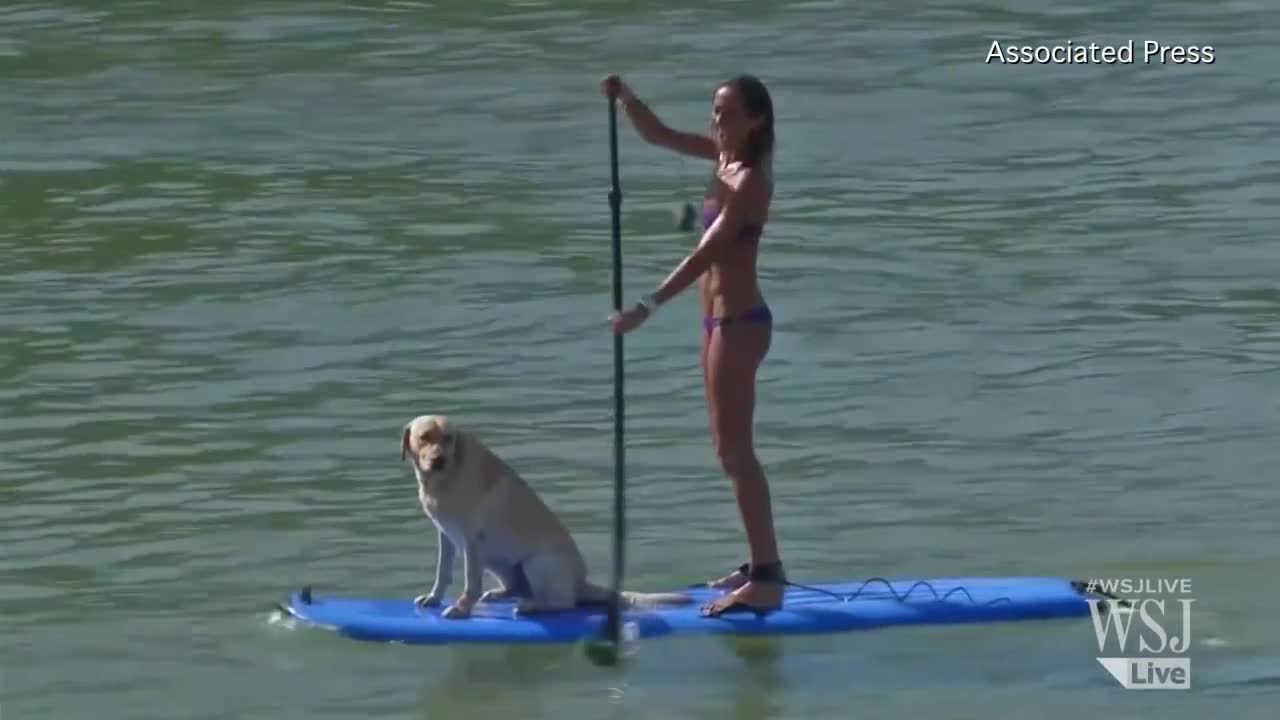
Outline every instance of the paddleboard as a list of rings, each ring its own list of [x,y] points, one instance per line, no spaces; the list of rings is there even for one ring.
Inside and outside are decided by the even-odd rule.
[[[677,635],[779,635],[835,633],[906,625],[951,624],[1088,617],[1089,606],[1083,583],[1056,577],[943,577],[937,578],[876,578],[788,587],[781,610],[762,616],[742,611],[711,618],[700,616],[699,605],[722,594],[722,590],[704,588],[680,589],[696,601],[689,605],[625,610],[625,630],[630,638],[641,639]],[[440,616],[444,607],[417,608],[410,597],[370,597],[318,594],[307,588],[291,593],[281,609],[304,623],[334,631],[358,640],[415,644],[495,643],[573,643],[598,637],[606,620],[606,609],[591,607],[538,615],[515,615],[513,601],[478,603],[469,619],[445,619]]]

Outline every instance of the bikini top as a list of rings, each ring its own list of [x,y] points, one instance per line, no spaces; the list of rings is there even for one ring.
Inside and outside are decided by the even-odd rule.
[[[758,243],[763,232],[763,223],[753,223],[745,225],[740,229],[740,233],[737,240],[743,243]],[[714,222],[718,216],[721,208],[717,205],[710,201],[705,201],[703,207],[702,219],[704,230],[710,227]]]

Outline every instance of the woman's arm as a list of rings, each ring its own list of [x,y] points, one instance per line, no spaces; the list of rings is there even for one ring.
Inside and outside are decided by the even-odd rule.
[[[616,82],[617,95],[627,116],[642,139],[651,144],[669,149],[681,153],[714,161],[718,159],[719,151],[716,142],[710,137],[702,134],[679,131],[665,125],[647,105],[636,97],[629,87],[612,76],[605,81],[606,87],[611,82]]]
[[[708,269],[732,244],[740,234],[743,227],[750,222],[753,208],[762,206],[768,202],[770,190],[767,176],[751,168],[743,170],[741,180],[737,188],[728,192],[719,216],[706,231],[698,245],[669,275],[652,295],[647,298],[655,307],[666,302],[689,286]]]

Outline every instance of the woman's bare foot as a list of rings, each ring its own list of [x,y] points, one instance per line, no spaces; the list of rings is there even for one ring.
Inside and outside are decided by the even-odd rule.
[[[728,612],[745,611],[766,614],[780,609],[784,598],[786,581],[780,564],[755,568],[749,575],[746,583],[704,605],[701,614],[708,617],[715,617]]]

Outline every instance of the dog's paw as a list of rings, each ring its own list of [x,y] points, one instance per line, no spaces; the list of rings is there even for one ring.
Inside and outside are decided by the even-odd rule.
[[[517,602],[513,612],[513,617],[526,616],[535,614],[539,612],[541,608],[534,600],[527,598],[523,598]]]
[[[441,613],[441,617],[448,619],[464,619],[470,617],[471,613],[471,607],[459,603],[455,603],[447,608]]]
[[[428,593],[429,594],[417,596],[414,600],[414,605],[419,608],[432,607],[440,605],[442,601],[442,594]]]
[[[497,588],[486,591],[479,598],[479,603],[494,602],[499,602],[507,600],[511,598],[513,593],[505,588]]]

